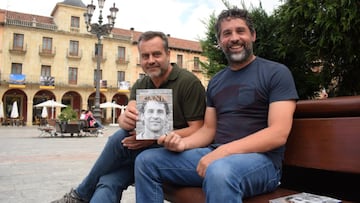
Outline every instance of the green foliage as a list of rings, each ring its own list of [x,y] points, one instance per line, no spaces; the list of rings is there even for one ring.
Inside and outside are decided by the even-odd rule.
[[[359,49],[360,41],[358,36],[360,35],[360,5],[359,1],[351,0],[341,0],[337,1],[325,0],[321,1],[315,0],[288,0],[278,10],[276,17],[280,19],[278,32],[282,34],[279,38],[279,54],[285,57],[293,56],[292,58],[291,68],[298,67],[303,67],[303,70],[296,74],[301,74],[301,78],[307,74],[312,66],[317,65],[322,66],[322,72],[317,74],[317,76],[305,77],[306,80],[315,78],[318,87],[323,86],[329,91],[329,96],[355,95],[360,93],[360,85],[354,83],[360,75],[359,64],[360,53]],[[300,62],[297,57],[300,57]]]
[[[75,111],[69,106],[68,106],[62,110],[60,115],[57,117],[62,121],[72,121],[77,120],[77,115],[76,111]]]
[[[217,16],[213,13],[210,16],[209,21],[203,23],[205,24],[207,29],[206,34],[206,39],[200,41],[202,47],[203,53],[203,55],[207,56],[208,60],[209,61],[205,62],[200,61],[200,65],[201,65],[205,72],[210,78],[215,75],[215,74],[221,70],[226,67],[227,63],[226,57],[225,56],[218,44],[214,27],[215,25]],[[222,0],[222,1],[226,8],[230,8],[234,6],[229,5],[231,4],[226,0]],[[245,4],[244,1],[240,1],[243,8],[245,8]]]
[[[204,40],[200,40],[201,45],[203,50],[203,54],[208,57],[208,61],[206,62],[200,62],[201,65],[205,71],[208,76],[211,77],[225,67],[227,62],[224,54],[219,47],[217,42],[215,30],[213,29],[214,27],[215,22],[216,18],[215,14],[211,14],[209,22],[207,26],[206,39]]]
[[[313,98],[320,88],[327,88],[330,97],[348,95],[356,95],[360,93],[360,83],[356,83],[360,75],[360,37],[360,2],[355,0],[341,0],[337,1],[327,0],[285,0],[283,4],[269,16],[262,7],[260,2],[259,7],[248,9],[254,20],[257,37],[254,47],[254,53],[258,56],[282,63],[289,67],[294,77],[298,92],[301,99],[306,99]],[[200,41],[205,55],[209,61],[200,63],[205,70],[206,74],[211,77],[226,66],[227,62],[225,57],[217,43],[214,27],[216,16],[212,14],[207,24],[206,39]],[[321,73],[312,71],[315,66],[322,67]],[[222,1],[227,8],[233,7],[225,0]],[[242,1],[239,7],[247,9]]]

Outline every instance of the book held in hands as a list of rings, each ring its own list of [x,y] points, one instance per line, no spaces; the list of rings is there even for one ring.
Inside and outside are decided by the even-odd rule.
[[[172,89],[137,89],[136,92],[136,106],[139,113],[139,118],[136,124],[136,140],[156,140],[161,136],[173,130],[173,102]]]
[[[303,192],[304,193],[299,193],[282,197],[270,200],[269,199],[269,203],[341,203],[342,201],[337,199],[325,196],[316,195],[316,194],[307,193]]]

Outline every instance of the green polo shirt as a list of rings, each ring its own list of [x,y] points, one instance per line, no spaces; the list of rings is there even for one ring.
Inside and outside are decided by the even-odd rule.
[[[159,88],[166,89],[172,89],[173,93],[173,113],[174,129],[179,129],[183,128],[188,127],[187,121],[203,120],[206,106],[205,101],[205,89],[200,80],[193,74],[185,69],[179,68],[176,64],[172,64],[173,68],[168,78]],[[145,76],[144,78],[138,79],[132,87],[130,96],[130,100],[136,100],[136,89],[156,89],[149,76]]]

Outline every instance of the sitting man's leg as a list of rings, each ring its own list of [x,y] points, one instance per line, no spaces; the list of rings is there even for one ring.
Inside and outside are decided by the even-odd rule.
[[[78,187],[74,190],[72,190],[68,193],[62,198],[52,202],[55,203],[78,202],[89,202],[93,195],[99,182],[99,178],[114,171],[119,170],[126,161],[134,159],[134,153],[137,154],[137,151],[129,150],[122,145],[121,141],[127,136],[128,136],[128,132],[121,129],[110,136],[102,152],[91,169],[89,173]]]
[[[96,190],[92,197],[90,202],[92,203],[105,202],[116,202],[116,203],[120,202],[122,196],[122,192],[127,189],[128,186],[134,183],[134,167],[133,169],[134,164],[132,163],[127,166],[125,166],[115,172],[102,176],[99,181],[97,185]]]
[[[263,154],[259,153],[248,153],[244,154],[236,154],[213,161],[207,168],[205,178],[204,177],[203,190],[206,195],[206,202],[221,202],[225,199],[229,202],[242,202],[242,199],[275,190],[279,184],[279,182],[281,175],[281,171],[275,167],[270,158]]]
[[[171,152],[163,148],[161,149],[149,149],[140,154],[136,159],[135,169],[136,193],[136,203],[145,203],[149,202],[156,203],[162,203],[164,196],[162,187],[164,182],[187,186],[193,186],[202,187],[206,195],[206,202],[216,203],[221,202],[225,199],[229,202],[242,202],[242,198],[251,196],[275,190],[278,186],[281,175],[280,169],[277,169],[269,158],[263,154],[257,153],[238,154],[229,156],[213,161],[207,168],[204,180],[198,175],[196,169],[200,159],[213,149],[207,148],[200,148],[188,150],[180,153]]]
[[[163,183],[171,183],[180,185],[184,185],[201,187],[203,179],[197,174],[196,170],[197,164],[202,156],[210,152],[209,148],[194,149],[185,151],[181,153],[172,152],[164,148],[157,149],[150,149],[143,152],[136,158],[135,165],[135,175],[136,203],[146,203],[150,202],[155,203],[164,203]]]

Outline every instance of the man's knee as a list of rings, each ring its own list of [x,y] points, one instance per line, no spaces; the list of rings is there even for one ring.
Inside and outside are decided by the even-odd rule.
[[[90,203],[95,202],[107,202],[112,203],[110,202],[119,203],[122,195],[122,191],[114,191],[113,188],[109,187],[109,185],[99,183],[96,188],[95,192],[92,197]]]
[[[104,176],[100,178],[98,183],[97,183],[95,192],[92,198],[93,201],[94,199],[94,202],[100,202],[100,200],[103,202],[119,202],[121,198],[123,189],[122,190],[122,186],[115,180],[117,179],[113,179],[110,177]]]
[[[112,142],[113,144],[113,142],[117,143],[120,142],[120,144],[122,140],[127,136],[128,136],[128,132],[122,129],[117,130],[114,134],[113,134],[110,136],[109,137],[108,142]]]
[[[159,148],[155,148],[157,149],[148,149],[142,152],[138,155],[137,156],[135,160],[135,169],[140,168],[148,167],[152,165],[152,164],[162,160],[158,160],[158,155],[159,151]]]
[[[210,164],[207,168],[205,176],[206,180],[210,180],[212,182],[222,182],[227,180],[228,177],[229,179],[230,174],[233,174],[232,169],[232,167],[220,161],[214,161],[214,162]],[[218,183],[213,183],[216,184]]]

